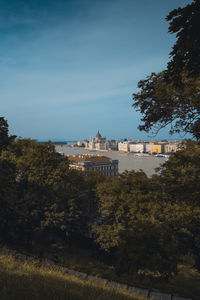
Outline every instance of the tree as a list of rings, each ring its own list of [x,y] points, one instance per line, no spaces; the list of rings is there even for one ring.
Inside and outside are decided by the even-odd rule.
[[[2,156],[3,151],[7,149],[11,142],[14,140],[15,136],[8,136],[8,124],[6,120],[2,117],[0,117],[0,238],[5,239],[10,237],[14,237],[16,232],[15,231],[17,221],[16,204],[17,196],[16,173],[16,169],[13,163],[6,160]]]
[[[45,218],[42,223],[43,227],[49,228],[53,228],[65,232],[67,236],[71,239],[72,237],[78,239],[91,238],[91,226],[95,221],[97,217],[98,213],[98,201],[96,193],[96,184],[104,180],[104,176],[97,172],[89,172],[86,176],[83,172],[71,169],[64,175],[54,188],[54,190],[56,193],[55,201],[51,203],[45,213]]]
[[[97,235],[97,240],[101,247],[113,255],[114,259],[114,263],[117,271],[124,272],[134,275],[152,275],[158,278],[163,278],[167,279],[177,273],[177,265],[180,257],[179,252],[178,241],[171,225],[174,221],[170,223],[167,220],[167,205],[164,201],[164,197],[158,176],[148,178],[144,172],[126,172],[115,178],[110,178],[105,182],[98,185],[98,193],[100,204],[99,206],[100,216],[94,230]]]
[[[8,133],[8,125],[6,120],[2,117],[0,117],[0,154],[2,150],[7,146],[9,142]]]
[[[199,30],[200,26],[200,5],[199,0],[195,0],[184,8],[179,8],[174,10],[167,16],[167,20],[170,21],[169,32],[176,33],[177,40],[170,54],[171,58],[168,64],[167,69],[159,73],[153,73],[144,80],[139,81],[138,86],[140,92],[133,94],[133,107],[142,113],[142,119],[143,124],[139,126],[139,129],[148,132],[152,131],[155,134],[163,127],[170,125],[170,133],[180,132],[191,133],[195,138],[200,139],[200,34]]]
[[[163,279],[167,280],[178,273],[177,267],[180,257],[178,246],[178,241],[172,230],[167,223],[161,223],[150,220],[149,215],[146,220],[138,218],[130,227],[125,230],[121,230],[119,234],[120,238],[118,249],[118,253],[117,270],[131,274],[153,278],[158,280]],[[149,214],[152,212],[149,209]]]
[[[183,148],[170,156],[169,160],[160,168],[160,182],[164,191],[166,204],[168,202],[167,208],[164,212],[164,216],[168,216],[165,221],[169,223],[169,227],[176,233],[176,238],[179,244],[180,254],[193,254],[195,262],[195,267],[200,271],[200,184],[199,186],[200,178],[200,147],[199,143],[192,141],[187,141]]]
[[[11,238],[15,238],[16,234],[16,226],[18,221],[18,217],[17,210],[18,210],[17,203],[17,186],[15,178],[16,178],[16,172],[15,165],[4,159],[3,160],[0,156],[0,240],[7,241]]]
[[[0,155],[2,151],[3,150],[7,148],[7,147],[10,143],[15,137],[16,136],[9,136],[8,133],[8,124],[6,120],[2,117],[0,117]]]
[[[172,203],[183,203],[194,206],[200,206],[200,184],[199,186],[200,178],[200,146],[197,142],[191,141],[187,141],[180,150],[172,154],[169,159],[160,167],[160,173],[162,184],[165,190],[167,196],[167,200]]]
[[[183,8],[179,8],[172,11],[169,14],[165,19],[170,22],[169,31],[171,33],[176,33],[177,40],[172,49],[170,54],[172,59],[168,64],[168,77],[172,77],[173,80],[176,84],[181,82],[179,75],[186,71],[188,78],[199,77],[200,73],[200,35],[199,31],[200,25],[200,4],[199,0],[194,0],[192,3]]]
[[[16,211],[18,218],[18,224],[15,226],[19,234],[18,239],[30,241],[32,238],[33,234],[36,229],[41,229],[41,224],[45,219],[45,212],[50,209],[50,207],[57,199],[57,186],[65,180],[68,172],[68,161],[58,153],[55,150],[55,146],[49,143],[40,144],[33,140],[25,139],[19,139],[15,142],[12,142],[7,150],[3,151],[1,157],[6,161],[15,166],[15,180],[17,187],[17,192]]]
[[[8,150],[2,152],[2,158],[11,164],[15,166],[15,179],[17,187],[17,206],[16,210],[18,222],[16,228],[20,233],[19,237],[23,240],[29,241],[35,237],[38,238],[45,232],[46,236],[54,235],[61,236],[64,238],[74,236],[90,237],[90,227],[98,213],[98,203],[95,188],[97,182],[102,181],[104,177],[98,173],[88,173],[86,177],[83,172],[69,169],[68,159],[55,151],[55,147],[50,143],[44,143],[42,144],[30,139],[19,139],[15,142],[12,142]]]

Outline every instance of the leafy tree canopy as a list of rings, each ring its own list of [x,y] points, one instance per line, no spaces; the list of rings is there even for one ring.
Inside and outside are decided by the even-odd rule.
[[[200,74],[200,70],[199,66],[200,60],[200,35],[199,31],[200,25],[200,4],[199,0],[194,0],[192,3],[183,8],[179,8],[174,10],[170,12],[166,19],[170,23],[169,30],[170,33],[176,33],[177,40],[172,49],[170,54],[172,58],[168,65],[168,74],[173,78],[175,82],[178,82],[179,77],[182,72],[186,70],[188,77],[198,77]]]
[[[4,117],[0,117],[0,152],[1,154],[2,150],[6,149],[6,148],[15,137],[16,136],[9,136],[8,133],[8,124],[6,120],[5,121]]]
[[[188,141],[184,143],[182,149],[172,154],[168,160],[161,166],[160,170],[161,180],[169,201],[172,203],[187,203],[187,204],[200,207],[200,184],[199,186],[200,178],[200,147],[199,143],[192,141]]]
[[[131,274],[153,274],[159,277],[166,277],[171,276],[177,272],[177,264],[179,259],[178,242],[176,238],[176,230],[173,231],[180,211],[179,206],[175,210],[173,205],[169,205],[163,201],[161,184],[158,176],[148,178],[144,172],[124,172],[118,178],[110,178],[105,182],[99,184],[97,192],[99,197],[100,202],[99,209],[101,214],[97,224],[93,229],[97,235],[97,240],[102,247],[111,253],[114,252],[116,259],[115,264],[117,269],[121,272],[127,272]],[[173,217],[170,215],[173,211]]]
[[[200,30],[200,4],[199,0],[195,0],[184,8],[179,8],[172,11],[167,17],[167,21],[170,21],[169,32],[176,33],[177,39],[170,54],[171,58],[168,64],[167,69],[159,73],[153,73],[144,80],[139,81],[138,86],[139,92],[133,94],[133,107],[142,113],[142,119],[143,124],[138,129],[155,134],[162,128],[170,124],[170,133],[180,132],[191,133],[195,138],[200,139]]]
[[[1,155],[2,160],[14,167],[14,172],[13,177],[17,191],[16,212],[18,222],[16,235],[29,240],[33,237],[35,233],[48,232],[56,232],[62,235],[66,233],[68,237],[72,234],[86,236],[90,236],[90,225],[98,214],[97,208],[98,204],[95,188],[96,184],[105,178],[100,173],[88,173],[86,177],[83,172],[75,170],[69,169],[68,159],[55,151],[54,145],[49,142],[42,144],[30,139],[19,139],[11,143],[8,149],[4,150]],[[2,188],[4,183],[2,180]]]

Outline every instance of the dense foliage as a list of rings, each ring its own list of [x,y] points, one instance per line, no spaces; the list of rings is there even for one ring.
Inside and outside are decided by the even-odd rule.
[[[55,151],[54,146],[50,143],[41,144],[33,140],[24,139],[12,140],[8,135],[4,145],[1,139],[3,147],[0,158],[0,236],[2,242],[14,242],[29,248],[34,251],[34,245],[59,241],[66,245],[72,244],[78,239],[85,243],[97,243],[101,250],[109,254],[110,262],[118,273],[126,273],[136,276],[146,276],[161,279],[167,279],[178,273],[178,265],[186,254],[192,255],[196,268],[200,270],[200,184],[200,145],[196,142],[187,142],[180,151],[172,154],[169,160],[159,169],[159,175],[154,175],[150,178],[143,172],[126,172],[114,177],[105,177],[97,173],[85,174],[81,172],[69,169],[68,160]]]
[[[102,176],[98,174],[92,177],[89,173],[86,178],[83,173],[69,169],[67,158],[62,156],[55,151],[55,147],[50,143],[38,143],[34,140],[22,139],[15,141],[11,140],[9,144],[5,144],[0,159],[0,199],[1,203],[0,212],[0,217],[1,221],[0,228],[0,234],[2,238],[11,239],[18,241],[30,243],[39,239],[43,238],[47,231],[54,235],[66,236],[69,238],[73,234],[89,236],[89,228],[91,223],[91,219],[95,219],[97,212],[97,202],[94,187],[97,181],[101,181]]]
[[[101,216],[96,225],[95,230],[98,234],[98,241],[104,249],[114,254],[116,258],[116,267],[121,272],[127,272],[131,274],[136,274],[161,277],[167,279],[177,273],[177,267],[184,255],[191,254],[194,256],[197,268],[199,268],[199,234],[200,208],[197,195],[200,191],[198,185],[199,180],[195,176],[196,172],[200,175],[200,163],[197,167],[196,162],[200,157],[200,146],[192,148],[197,152],[187,156],[187,162],[185,159],[185,154],[188,150],[183,150],[173,155],[163,167],[160,176],[156,175],[149,179],[143,172],[127,172],[115,178],[111,178],[99,185],[97,191],[100,202],[100,208]],[[181,178],[172,173],[178,171],[183,174]],[[189,179],[186,170],[190,170]],[[176,163],[177,169],[173,169]]]
[[[133,94],[133,107],[142,113],[142,119],[143,124],[139,126],[139,129],[148,132],[152,131],[156,133],[165,126],[170,125],[170,133],[178,132],[191,133],[196,139],[200,140],[200,30],[200,4],[199,0],[195,0],[183,8],[179,8],[172,11],[166,18],[170,23],[169,30],[170,33],[176,33],[177,39],[170,54],[171,58],[168,64],[167,69],[159,73],[153,73],[144,80],[139,81],[138,86],[139,92]]]

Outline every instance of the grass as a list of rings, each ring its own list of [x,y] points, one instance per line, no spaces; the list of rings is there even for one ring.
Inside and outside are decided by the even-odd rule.
[[[179,265],[179,274],[169,282],[168,286],[168,290],[169,289],[176,292],[177,293],[186,297],[190,297],[195,300],[199,300],[200,298],[200,273],[195,270],[190,264],[181,264],[183,265]],[[162,287],[165,289],[166,291],[166,287]],[[162,288],[161,283],[160,286]]]
[[[94,281],[86,281],[70,274],[66,274],[43,266],[35,262],[23,262],[11,256],[0,254],[0,299],[3,300],[73,300],[106,300],[110,299],[119,300],[141,300],[146,298],[132,294],[125,290],[108,287],[102,283]]]
[[[68,249],[55,244],[55,245],[48,249],[48,252],[45,252],[45,256],[49,257],[51,259],[56,254],[59,259],[59,263],[72,269],[105,278],[115,281],[128,284],[134,286],[144,288],[154,288],[166,293],[177,294],[184,297],[188,297],[196,300],[200,300],[200,273],[195,270],[192,266],[192,263],[188,261],[181,265],[179,265],[179,272],[177,276],[169,280],[169,282],[165,282],[153,281],[147,278],[141,279],[136,278],[129,276],[126,274],[116,274],[113,265],[108,265],[101,261],[99,257],[95,257],[94,252],[87,249],[87,250],[79,248],[73,246]]]
[[[45,257],[52,259],[56,255],[58,258],[58,263],[71,269],[87,273],[87,274],[96,276],[123,283],[137,287],[146,288],[150,289],[153,288],[157,289],[162,292],[174,294],[185,297],[191,298],[194,300],[200,300],[200,273],[195,270],[192,266],[192,262],[191,258],[187,258],[183,264],[179,266],[179,272],[177,276],[169,280],[169,282],[159,282],[159,281],[146,278],[142,279],[124,274],[116,274],[114,267],[102,261],[98,254],[94,251],[90,249],[83,249],[79,247],[70,245],[70,247],[66,246],[64,248],[61,244],[57,243],[52,245],[48,247],[40,245],[36,252],[39,253],[42,248]],[[27,253],[21,248],[15,247],[19,253]]]

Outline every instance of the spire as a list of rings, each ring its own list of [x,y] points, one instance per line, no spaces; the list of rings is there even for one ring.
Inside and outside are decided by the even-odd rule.
[[[100,135],[99,129],[96,135],[96,138],[102,138],[101,133]]]

